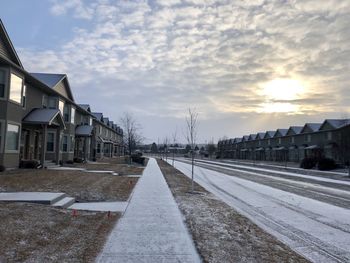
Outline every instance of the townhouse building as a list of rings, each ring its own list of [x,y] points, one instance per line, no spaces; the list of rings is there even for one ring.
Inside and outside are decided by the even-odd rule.
[[[218,152],[222,158],[245,159],[283,162],[288,161],[295,162],[299,162],[306,157],[313,157],[318,158],[325,157],[333,159],[338,163],[347,164],[350,160],[350,119],[327,119],[320,123],[307,123],[302,126],[292,126],[287,129],[278,129],[274,131],[258,132],[257,134],[245,135],[240,138],[220,140],[218,143]]]
[[[91,113],[90,106],[86,104],[77,104],[74,99],[67,75],[63,74],[30,73],[25,70],[16,52],[1,20],[0,21],[0,165],[9,168],[19,167],[21,161],[35,160],[43,166],[50,161],[57,164],[79,158],[84,160],[101,158],[107,155],[96,155],[98,145],[96,141],[96,123],[100,124],[109,131],[104,138],[113,146],[108,151],[108,157],[122,155],[124,151],[122,141],[123,133],[122,129],[110,121],[106,124],[96,119],[95,115]]]

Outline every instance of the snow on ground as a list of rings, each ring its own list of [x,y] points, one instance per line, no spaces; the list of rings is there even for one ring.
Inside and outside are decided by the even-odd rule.
[[[101,211],[120,212],[124,212],[127,207],[128,203],[129,202],[90,202],[86,203],[76,203],[70,206],[69,209],[83,210],[90,211]]]
[[[135,187],[130,203],[121,219],[113,230],[108,239],[103,251],[97,259],[97,262],[196,262],[200,262],[200,259],[189,234],[184,224],[181,214],[158,166],[154,159],[150,159],[146,168],[142,176]]]
[[[297,252],[314,262],[350,262],[350,210],[335,206],[263,185],[257,183],[227,175],[199,167],[195,167],[195,181],[214,194],[241,213],[249,218],[258,225],[284,242]],[[189,177],[191,174],[189,164],[176,162],[176,168]]]
[[[343,181],[334,179],[326,178],[315,176],[305,175],[297,173],[278,171],[271,169],[267,169],[263,168],[253,167],[245,165],[238,165],[225,163],[212,161],[206,161],[204,162],[210,163],[219,167],[224,164],[226,166],[228,166],[234,168],[240,168],[247,169],[258,172],[267,172],[273,174],[284,175],[302,178],[304,178],[316,181],[327,182],[344,185],[349,185],[350,187],[350,182],[348,181]],[[238,171],[243,172],[245,171],[240,170],[236,170]]]

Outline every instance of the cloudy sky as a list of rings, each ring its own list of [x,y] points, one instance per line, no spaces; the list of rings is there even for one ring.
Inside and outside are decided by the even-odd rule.
[[[8,0],[0,2],[0,15],[26,69],[33,72],[67,73],[77,103],[89,103],[94,111],[101,111],[117,123],[124,111],[132,112],[143,127],[142,131],[147,142],[162,140],[177,129],[179,140],[183,140],[186,112],[189,107],[196,108],[199,114],[199,141],[217,140],[223,136],[232,137],[312,122],[320,122],[326,118],[350,117],[350,0],[151,0],[147,1],[111,0],[84,1],[80,0]]]

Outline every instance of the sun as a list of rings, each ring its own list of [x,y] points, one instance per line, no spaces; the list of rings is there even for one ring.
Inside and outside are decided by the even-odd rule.
[[[299,80],[291,79],[275,79],[273,80],[263,84],[261,87],[261,91],[262,95],[266,97],[266,99],[272,100],[285,101],[289,101],[297,99],[305,92],[305,88]]]

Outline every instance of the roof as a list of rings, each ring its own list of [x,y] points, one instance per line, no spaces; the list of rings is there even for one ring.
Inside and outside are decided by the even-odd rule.
[[[88,125],[81,125],[76,127],[75,132],[76,136],[90,136],[92,135],[93,127],[94,126]]]
[[[274,135],[276,131],[266,131],[264,138],[272,138]]]
[[[302,133],[304,133],[306,128],[312,129],[310,130],[313,132],[318,131],[320,128],[322,124],[320,123],[306,123],[303,128],[301,132]]]
[[[104,124],[108,126],[109,122],[109,118],[105,117],[104,117],[102,121],[103,121]]]
[[[250,134],[249,136],[249,140],[255,140],[257,135],[258,134]]]
[[[258,133],[257,134],[257,139],[263,139],[265,134],[265,133],[260,132]]]
[[[290,131],[293,131],[295,135],[296,134],[300,134],[303,128],[303,126],[290,126],[290,127],[287,133]]]
[[[321,127],[320,128],[321,130],[323,126],[327,123],[332,127],[334,128],[332,129],[338,129],[344,127],[348,125],[350,125],[350,119],[326,119],[323,123]]]
[[[286,135],[288,131],[288,129],[277,129],[274,135],[274,137],[281,137]]]
[[[31,75],[45,84],[52,89],[53,89],[65,97],[66,97],[66,94],[62,93],[59,89],[56,90],[56,86],[61,82],[64,81],[64,87],[69,99],[73,101],[74,101],[73,95],[68,81],[67,76],[66,74],[46,73],[30,73]]]
[[[97,120],[102,121],[103,115],[102,113],[94,112],[92,114]]]
[[[54,88],[65,76],[64,74],[60,74],[42,73],[29,73],[33,76],[51,88]]]
[[[86,111],[91,112],[90,105],[88,104],[79,104],[77,105]]]
[[[6,47],[9,54],[12,58],[12,62],[13,62],[21,68],[24,69],[24,68],[21,62],[13,45],[7,32],[3,23],[1,19],[0,20],[0,36],[4,41],[5,47]]]
[[[26,115],[23,119],[23,123],[36,124],[57,125],[65,127],[64,121],[59,109],[34,109]]]
[[[242,137],[242,141],[246,141],[250,138],[249,137],[248,135],[245,135]]]

